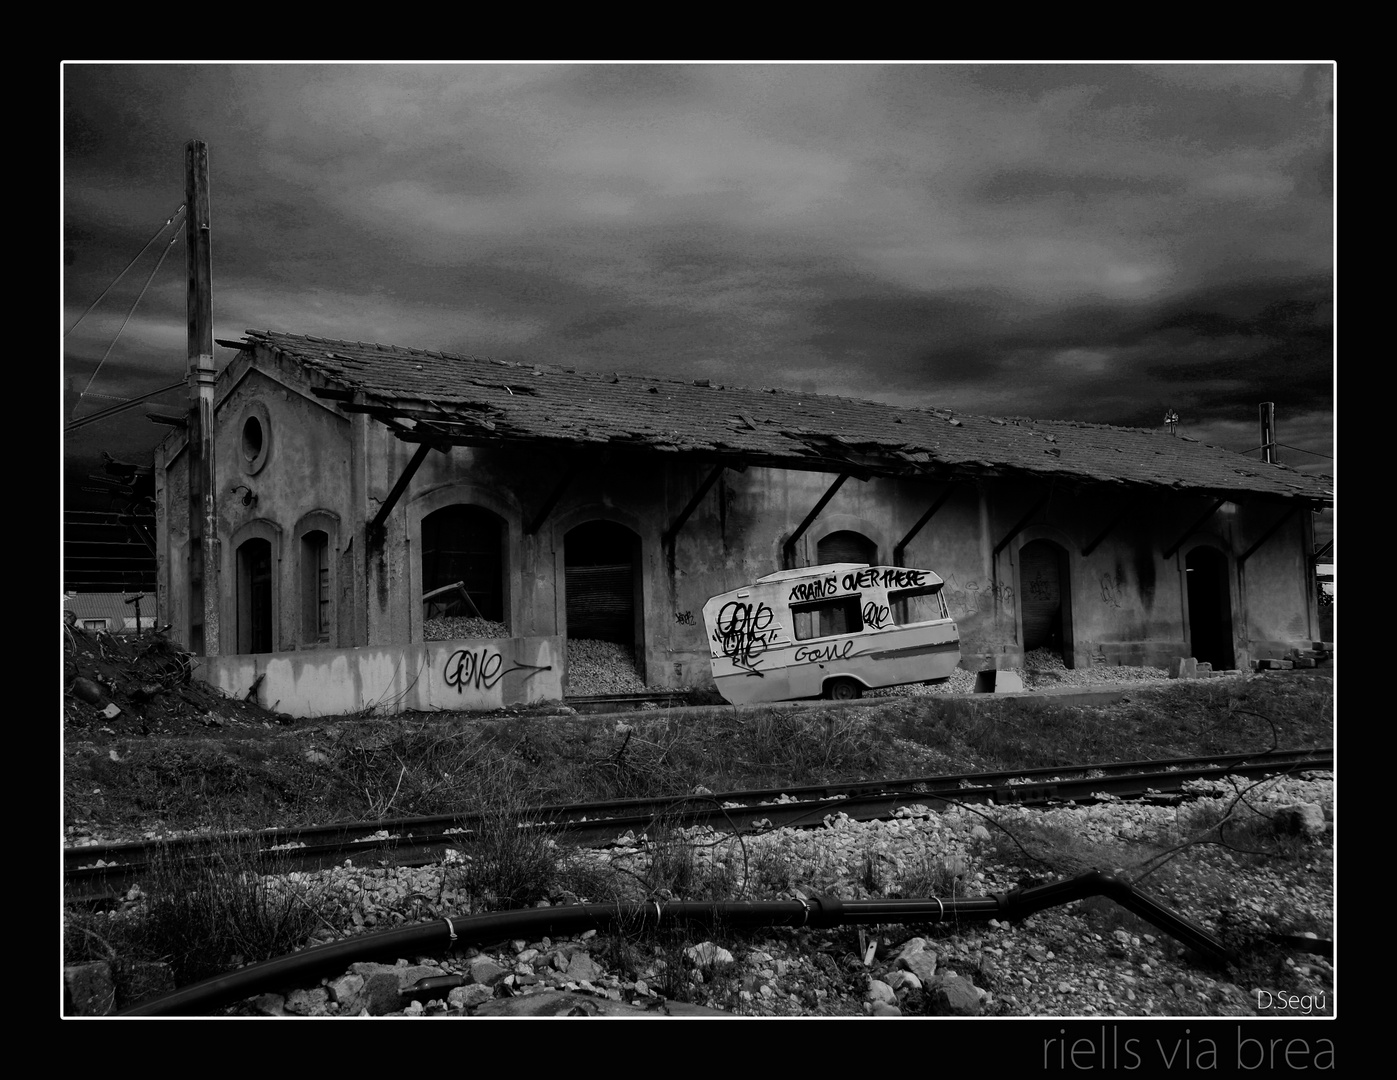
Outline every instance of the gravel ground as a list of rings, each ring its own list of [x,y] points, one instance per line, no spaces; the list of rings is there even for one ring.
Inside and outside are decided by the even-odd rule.
[[[1304,996],[1314,1016],[1335,1014],[1334,970],[1328,961],[1305,953],[1284,954],[1270,967],[1245,966],[1223,974],[1204,966],[1164,933],[1105,900],[1090,900],[1037,913],[1024,922],[810,931],[781,930],[679,945],[587,935],[571,939],[488,943],[447,959],[416,957],[399,960],[404,985],[423,974],[463,974],[469,986],[417,1004],[365,1000],[354,980],[284,988],[233,1011],[317,1015],[472,1015],[489,1000],[560,989],[650,1008],[677,971],[690,1001],[728,1012],[765,1017],[947,1014],[1036,1017],[1239,1017],[1283,1014],[1266,1006],[1280,993]],[[1011,833],[1030,850],[1055,847],[1056,877],[1096,867],[1138,877],[1142,860],[1225,810],[1233,794],[1224,788],[1177,807],[1112,801],[1040,811],[1014,807],[936,811],[914,804],[889,821],[861,823],[836,814],[815,830],[780,829],[739,841],[704,829],[688,833],[695,873],[723,880],[734,895],[749,898],[993,895],[1031,880],[994,837]],[[1294,840],[1288,858],[1259,859],[1213,846],[1191,846],[1138,884],[1182,915],[1232,942],[1272,929],[1333,937],[1332,824]],[[364,932],[400,924],[429,896],[447,913],[464,911],[464,899],[443,882],[444,868],[402,869],[346,866],[310,877],[362,917]],[[1325,774],[1271,781],[1252,789],[1247,800],[1264,814],[1307,803],[1333,818],[1333,780]],[[629,834],[612,847],[585,857],[640,876],[652,858],[674,858],[674,844],[659,848]]]
[[[1161,668],[1096,665],[1091,667],[1067,669],[1060,655],[1046,649],[1039,649],[1026,654],[1022,667],[1005,669],[1022,677],[1025,691],[1070,686],[1135,685],[1169,680],[1168,670]],[[974,692],[975,674],[958,668],[946,681],[932,684],[911,684],[872,691],[868,697],[892,697],[968,693]]]

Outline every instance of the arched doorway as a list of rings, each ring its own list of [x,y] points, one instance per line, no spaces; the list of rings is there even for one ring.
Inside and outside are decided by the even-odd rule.
[[[817,554],[818,564],[843,563],[853,563],[874,564],[877,560],[877,547],[875,543],[858,532],[845,530],[829,533],[817,543]]]
[[[1038,539],[1020,547],[1018,560],[1019,578],[1018,594],[1022,623],[1023,649],[1026,654],[1038,649],[1046,649],[1061,657],[1066,667],[1073,668],[1069,564],[1067,550],[1051,540]]]
[[[508,630],[503,549],[507,523],[492,511],[476,505],[454,503],[423,517],[421,527],[422,570],[421,585],[423,597],[441,589],[463,582],[465,594],[458,588],[423,601],[423,618],[430,620],[473,618],[500,624]]]
[[[624,526],[607,521],[594,521],[578,525],[565,535],[564,548],[567,635],[571,638],[600,640],[625,644],[638,659],[641,651],[635,647],[643,638],[643,603],[639,536]]]
[[[238,547],[236,561],[237,585],[237,645],[239,653],[261,653],[273,651],[272,574],[272,553],[270,541],[253,537]]]
[[[1189,553],[1185,562],[1186,574],[1190,649],[1197,660],[1210,663],[1214,670],[1229,670],[1235,667],[1228,561],[1226,554],[1211,547],[1198,547]]]

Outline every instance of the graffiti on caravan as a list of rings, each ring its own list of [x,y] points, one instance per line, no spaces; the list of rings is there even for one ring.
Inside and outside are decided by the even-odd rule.
[[[759,657],[776,637],[777,629],[772,627],[773,610],[764,603],[753,604],[731,601],[723,606],[717,616],[713,639],[719,646],[723,655],[730,659],[735,666],[745,669],[749,675],[764,677],[763,673],[756,670],[760,663]]]
[[[491,690],[506,675],[516,671],[527,670],[529,678],[541,671],[551,670],[551,666],[519,664],[509,668],[504,668],[504,655],[486,646],[471,650],[458,649],[449,656],[443,668],[443,677],[447,686],[456,688],[458,693],[462,693],[468,688],[476,690]]]
[[[797,583],[792,587],[788,600],[799,602],[823,599],[841,592],[853,592],[868,588],[903,589],[922,587],[928,580],[928,571],[897,568],[868,568],[863,570],[846,573],[840,577],[832,575],[816,580]]]

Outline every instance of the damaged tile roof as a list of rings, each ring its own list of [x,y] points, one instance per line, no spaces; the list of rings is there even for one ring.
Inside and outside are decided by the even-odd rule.
[[[385,407],[395,415],[399,433],[446,434],[458,442],[549,441],[630,447],[789,468],[837,468],[842,464],[878,475],[939,475],[1004,470],[1079,481],[1108,481],[1179,488],[1259,493],[1332,502],[1332,480],[1273,465],[1165,431],[1063,421],[986,417],[935,409],[910,408],[801,392],[710,385],[709,380],[681,381],[631,373],[603,373],[550,365],[522,364],[385,345],[249,330],[242,347],[263,346],[322,377],[332,387],[355,392],[356,404]]]

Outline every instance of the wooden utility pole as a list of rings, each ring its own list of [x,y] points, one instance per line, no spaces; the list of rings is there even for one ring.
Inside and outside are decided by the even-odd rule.
[[[207,145],[193,139],[186,146],[186,216],[188,360],[189,412],[188,416],[189,564],[189,647],[195,655],[210,656],[219,654],[218,581],[219,573],[214,446],[214,368]]]

